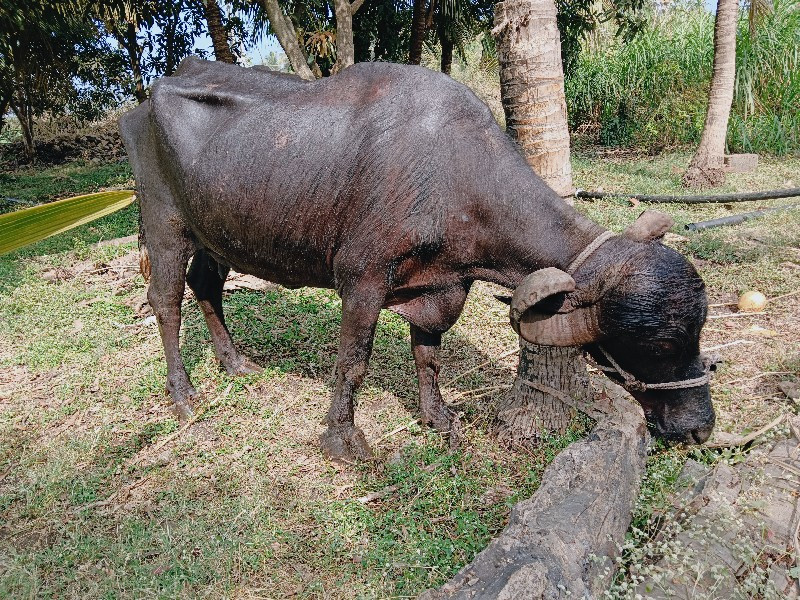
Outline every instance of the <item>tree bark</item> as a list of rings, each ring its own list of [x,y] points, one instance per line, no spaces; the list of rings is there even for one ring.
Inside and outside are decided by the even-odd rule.
[[[336,45],[337,59],[333,69],[334,74],[354,64],[354,53],[353,32],[352,25],[353,11],[349,0],[334,0],[334,8],[336,20]]]
[[[227,32],[223,25],[222,20],[221,10],[216,0],[203,0],[204,15],[208,26],[208,31],[212,41],[216,60],[228,63],[235,64],[236,60],[227,38]]]
[[[500,68],[501,96],[509,135],[516,141],[532,168],[563,198],[573,194],[569,146],[569,139],[559,32],[556,20],[556,8],[554,0],[506,0],[495,5],[495,25],[493,32],[497,41],[497,51]]]
[[[25,97],[25,92],[20,92],[20,98],[16,100],[12,97],[9,102],[13,112],[19,122],[23,139],[23,147],[26,160],[30,162],[34,162],[35,156],[34,128],[33,115],[28,102]]]
[[[563,72],[554,0],[507,0],[495,5],[495,25],[493,33],[496,37],[501,84],[501,98],[505,111],[508,134],[516,141],[531,167],[562,197],[573,194]],[[550,394],[532,388],[524,382],[534,381],[562,391],[571,397],[583,398],[586,393],[585,378],[585,365],[575,349],[537,347],[520,340],[521,348],[517,379],[509,395],[497,407],[496,431],[500,439],[511,445],[535,444],[542,433],[562,433],[575,413]]]
[[[423,45],[427,29],[427,0],[414,0],[413,4],[411,30],[408,64],[419,65],[421,62]]]
[[[725,142],[734,89],[735,74],[736,30],[739,9],[737,0],[718,0],[714,36],[714,49],[713,70],[710,88],[708,108],[700,143],[683,178],[684,186],[695,187],[719,185],[725,181],[724,163]]]
[[[498,600],[530,600],[562,598],[600,598],[608,586],[615,569],[614,560],[624,539],[646,464],[647,431],[642,408],[619,387],[604,378],[597,379],[601,391],[586,404],[575,403],[574,407],[588,414],[598,422],[587,437],[572,444],[558,455],[543,474],[541,485],[533,497],[516,505],[511,514],[508,526],[468,565],[440,589],[423,593],[418,600]]]
[[[440,67],[442,72],[449,75],[451,74],[454,46],[452,40],[448,39],[444,36],[440,36],[441,46],[442,50]]]
[[[288,59],[294,71],[302,78],[308,80],[316,79],[299,44],[294,27],[291,21],[283,12],[279,5],[277,0],[258,0],[267,14],[272,28]]]
[[[115,37],[119,45],[127,51],[129,63],[134,80],[134,96],[139,104],[145,102],[148,98],[144,85],[140,59],[141,54],[136,34],[136,25],[129,21],[126,25],[124,35],[119,32],[116,27],[112,28]]]
[[[497,405],[495,428],[499,440],[510,447],[536,445],[544,436],[564,434],[576,415],[575,410],[547,389],[556,390],[577,402],[588,402],[588,375],[580,351],[575,348],[561,348],[532,345],[520,339],[520,356],[517,377],[511,390]]]

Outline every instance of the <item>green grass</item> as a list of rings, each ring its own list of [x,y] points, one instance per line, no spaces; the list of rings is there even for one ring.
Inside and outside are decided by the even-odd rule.
[[[87,598],[196,597],[409,598],[448,579],[503,528],[513,503],[534,493],[546,467],[558,451],[583,433],[581,427],[530,452],[512,452],[497,446],[490,435],[491,405],[504,390],[473,397],[470,390],[512,384],[515,357],[496,358],[518,343],[507,323],[507,309],[493,300],[488,287],[477,285],[458,324],[445,336],[442,354],[443,395],[463,412],[468,443],[452,453],[440,437],[415,422],[417,394],[407,324],[391,312],[380,317],[369,374],[360,393],[356,419],[378,454],[374,463],[336,468],[322,458],[318,445],[331,388],[340,319],[340,301],[331,290],[234,291],[224,299],[228,321],[236,343],[266,369],[260,374],[234,380],[218,368],[201,312],[193,302],[185,302],[181,349],[191,377],[202,396],[197,423],[181,431],[163,392],[166,372],[157,328],[145,325],[133,309],[144,296],[145,282],[131,270],[119,278],[108,265],[136,264],[135,244],[95,247],[94,241],[136,232],[136,212],[133,208],[0,259],[0,597]],[[799,271],[781,264],[798,260],[800,221],[797,211],[731,228],[706,231],[674,243],[696,261],[715,301],[755,286],[770,297],[798,289]],[[738,432],[765,424],[776,410],[774,380],[722,385],[764,370],[797,369],[797,328],[790,326],[794,305],[776,305],[759,323],[779,331],[778,337],[762,338],[748,334],[749,320],[732,320],[734,328],[705,332],[704,346],[746,337],[759,343],[729,351],[712,388],[721,430]],[[686,165],[688,154],[610,161],[587,153],[574,158],[576,185],[610,191],[679,192],[676,169]],[[656,532],[687,452],[659,447],[654,450],[633,520],[643,543]],[[729,176],[727,190],[764,189],[780,185],[800,170],[800,160],[766,161],[755,174]],[[620,201],[578,202],[578,209],[618,232],[643,210]],[[663,207],[681,224],[752,208],[738,206]],[[452,376],[488,361],[484,366],[451,385]],[[358,498],[383,490],[381,499],[364,504]],[[66,271],[60,280],[42,277],[58,269]]]
[[[34,167],[23,168],[12,172],[0,172],[0,199],[8,197],[30,204],[36,204],[74,195],[99,191],[106,188],[123,188],[130,185],[132,174],[127,161],[102,164],[98,165],[85,163],[78,161],[43,169]],[[0,203],[0,208],[8,210],[17,206]]]

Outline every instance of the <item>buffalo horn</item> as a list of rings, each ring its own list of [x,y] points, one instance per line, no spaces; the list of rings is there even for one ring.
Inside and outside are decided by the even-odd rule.
[[[575,281],[569,274],[556,268],[546,268],[528,275],[515,290],[511,300],[510,317],[512,326],[518,334],[530,343],[557,346],[574,346],[587,344],[597,339],[599,331],[597,320],[597,309],[593,306],[585,307],[565,313],[550,314],[536,311],[534,306],[548,297],[558,293],[567,293],[575,290]]]
[[[575,290],[575,281],[569,274],[557,268],[551,267],[535,271],[525,277],[515,290],[512,297],[510,307],[510,318],[512,326],[519,333],[519,322],[523,314],[536,304],[548,297],[561,292],[570,292]]]
[[[674,220],[668,215],[659,211],[647,210],[640,214],[638,218],[629,226],[625,230],[622,235],[632,240],[645,242],[661,238],[674,224]]]

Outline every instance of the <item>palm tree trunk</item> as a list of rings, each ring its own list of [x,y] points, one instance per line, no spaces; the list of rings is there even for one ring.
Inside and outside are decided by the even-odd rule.
[[[427,0],[414,0],[413,5],[408,64],[419,65],[421,62],[423,45],[427,27]]]
[[[725,181],[724,162],[725,142],[734,89],[735,74],[736,30],[739,9],[737,0],[718,0],[714,36],[714,51],[713,70],[709,96],[709,104],[700,143],[683,178],[684,185],[692,187],[718,185]]]
[[[495,5],[495,25],[493,32],[496,37],[501,84],[501,96],[509,135],[515,140],[532,168],[562,197],[572,195],[572,184],[563,71],[554,0],[507,0]],[[573,398],[585,398],[588,391],[585,366],[577,349],[535,346],[520,339],[520,356],[517,378],[510,392],[496,407],[495,430],[499,439],[509,445],[528,445],[537,443],[543,435],[563,433],[575,415],[574,410],[546,390],[552,388]]]
[[[230,47],[227,36],[227,32],[222,23],[222,17],[220,8],[216,0],[203,0],[204,15],[208,26],[208,31],[212,41],[216,60],[228,63],[235,64],[236,60]]]
[[[500,68],[501,96],[509,135],[516,141],[532,168],[563,198],[573,194],[572,184],[563,71],[554,0],[506,0],[495,5],[495,27],[493,32],[497,40],[497,51]]]
[[[453,42],[445,36],[440,37],[442,51],[441,58],[441,71],[446,74],[450,75],[451,74],[454,46]]]

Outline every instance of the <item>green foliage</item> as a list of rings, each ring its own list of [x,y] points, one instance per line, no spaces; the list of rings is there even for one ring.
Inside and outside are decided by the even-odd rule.
[[[44,0],[33,0],[21,4],[10,0],[0,0],[0,79],[0,118],[10,107],[19,122],[28,157],[33,158],[34,119],[47,113],[51,115],[69,113],[79,118],[89,119],[97,117],[121,101],[120,82],[125,65],[120,53],[111,47],[94,22],[87,18],[76,1],[74,7],[70,3]]]
[[[122,190],[83,195],[17,211],[0,216],[0,254],[4,254],[110,214],[124,208],[134,201],[135,197],[131,190]]]
[[[577,61],[576,67],[567,73],[566,92],[571,130],[587,134],[602,145],[618,147],[638,147],[652,151],[698,142],[704,122],[712,65],[714,16],[700,6],[674,8],[654,18],[627,43],[620,39],[609,40],[598,49],[586,48]],[[737,47],[736,93],[728,132],[728,146],[731,151],[752,151],[784,155],[800,152],[800,118],[797,108],[800,97],[800,12],[790,0],[776,0],[773,12],[763,15],[751,40],[746,17],[740,20]]]
[[[61,166],[36,169],[22,169],[12,172],[0,172],[0,212],[7,208],[16,207],[14,203],[3,204],[2,198],[12,198],[27,204],[36,204],[53,200],[66,196],[98,191],[102,188],[130,186],[132,174],[128,162],[116,162],[99,165],[93,165],[77,161]]]

